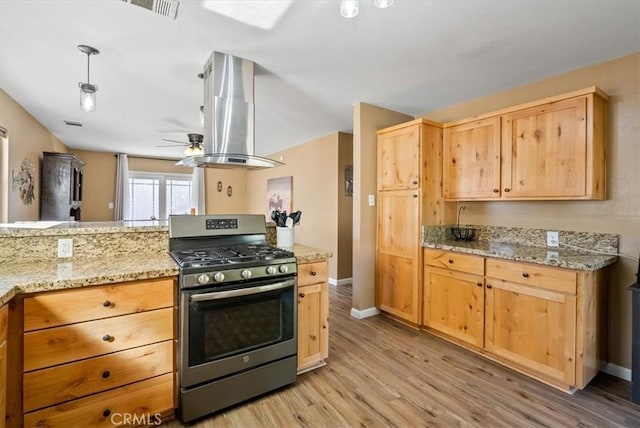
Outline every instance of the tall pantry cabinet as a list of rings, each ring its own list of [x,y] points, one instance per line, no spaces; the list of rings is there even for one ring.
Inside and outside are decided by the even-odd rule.
[[[378,131],[377,154],[377,189],[376,290],[376,305],[383,311],[401,320],[417,325],[421,324],[422,288],[422,269],[421,224],[442,224],[453,219],[455,206],[443,203],[442,188],[442,125],[422,119],[416,120],[384,129]]]

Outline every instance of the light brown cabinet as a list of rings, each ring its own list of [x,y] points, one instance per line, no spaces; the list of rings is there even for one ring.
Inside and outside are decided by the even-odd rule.
[[[423,224],[441,224],[452,219],[454,207],[443,202],[441,177],[442,169],[442,127],[438,124],[421,119],[378,131],[378,184],[376,258],[376,305],[383,311],[401,320],[417,325],[421,324],[422,288],[422,252],[420,242],[420,229]]]
[[[328,262],[324,260],[300,263],[298,267],[298,374],[325,365],[325,361],[328,357],[329,317],[328,272]]]
[[[0,428],[5,426],[7,402],[6,398],[7,396],[7,349],[8,305],[5,305],[0,308]]]
[[[175,279],[167,278],[69,290],[48,292],[24,298],[23,410],[25,426],[111,426],[118,423],[112,418],[128,413],[130,417],[147,418],[170,417],[174,412],[174,379]]]
[[[566,391],[582,388],[595,376],[606,361],[606,271],[585,272],[462,254],[434,249],[425,249],[425,302],[423,318],[426,329],[524,373]]]
[[[443,183],[445,200],[561,200],[576,199],[601,200],[605,198],[605,124],[607,96],[595,86],[586,89],[541,100],[482,115],[472,119],[445,124],[444,141],[444,167]]]

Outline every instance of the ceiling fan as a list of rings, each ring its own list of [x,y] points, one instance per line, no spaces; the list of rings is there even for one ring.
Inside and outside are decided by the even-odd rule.
[[[195,133],[187,133],[188,142],[162,138],[163,141],[172,142],[178,144],[157,145],[156,147],[166,147],[183,146],[187,146],[183,153],[187,156],[198,156],[204,154],[203,145],[203,135]]]

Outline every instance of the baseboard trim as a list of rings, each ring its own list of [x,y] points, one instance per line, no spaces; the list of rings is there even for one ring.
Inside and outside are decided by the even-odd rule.
[[[375,308],[376,307],[373,307],[362,310],[358,310],[354,308],[351,309],[350,315],[355,318],[359,319],[363,319],[369,317],[374,316],[380,313],[379,309]]]
[[[336,286],[338,286],[350,284],[352,283],[352,278],[337,279],[333,278],[329,278],[328,281],[329,285]]]
[[[604,372],[611,375],[628,381],[632,381],[632,373],[631,369],[627,368],[612,363],[608,363],[600,370]]]

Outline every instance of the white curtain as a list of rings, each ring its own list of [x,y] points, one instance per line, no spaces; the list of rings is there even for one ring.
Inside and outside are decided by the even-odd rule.
[[[194,167],[192,177],[192,193],[191,195],[192,205],[196,210],[196,214],[200,215],[205,214],[205,168]]]
[[[114,212],[114,220],[118,221],[123,220],[127,220],[130,212],[129,178],[128,158],[126,154],[118,153],[117,156],[116,187],[116,192]]]

